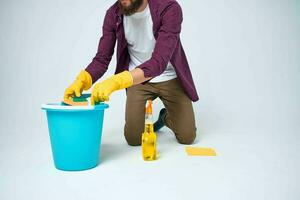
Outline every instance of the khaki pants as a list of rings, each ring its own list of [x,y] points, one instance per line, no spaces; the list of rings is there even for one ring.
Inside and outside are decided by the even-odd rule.
[[[145,110],[145,105],[147,100],[149,99],[153,100],[159,97],[167,110],[166,121],[166,126],[173,131],[178,142],[184,144],[192,144],[196,136],[196,130],[194,113],[191,101],[185,93],[178,79],[176,78],[174,79],[157,83],[153,83],[147,82],[145,85],[141,84],[135,85],[127,89],[126,93],[127,97],[126,104],[125,119],[124,134],[128,144],[134,146],[141,145],[141,135],[144,130]]]

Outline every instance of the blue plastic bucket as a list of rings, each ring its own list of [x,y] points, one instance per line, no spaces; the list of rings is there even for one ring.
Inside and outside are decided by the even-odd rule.
[[[76,171],[89,169],[97,166],[100,161],[100,148],[102,132],[104,111],[109,106],[103,103],[93,106],[67,106],[60,103],[50,103],[48,104],[43,104],[42,109],[46,111],[50,138],[53,158],[55,166],[57,169],[69,171]]]

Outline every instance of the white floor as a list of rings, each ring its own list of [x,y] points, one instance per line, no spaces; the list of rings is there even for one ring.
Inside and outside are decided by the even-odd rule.
[[[90,170],[78,172],[66,172],[55,169],[53,164],[46,124],[42,125],[42,130],[34,131],[14,132],[2,129],[2,135],[6,135],[4,140],[0,140],[1,148],[0,154],[1,158],[0,173],[0,199],[6,200],[27,199],[33,200],[48,199],[86,199],[206,199],[238,200],[245,199],[278,199],[293,200],[299,199],[299,135],[284,133],[280,134],[271,132],[265,133],[257,132],[243,134],[215,132],[211,133],[199,132],[195,146],[204,146],[216,148],[218,157],[188,157],[184,150],[184,146],[177,143],[168,128],[164,128],[158,135],[158,149],[160,156],[156,162],[144,162],[141,157],[141,147],[131,147],[126,144],[121,132],[122,126],[107,126],[109,119],[106,118],[101,153],[101,162],[99,166]]]

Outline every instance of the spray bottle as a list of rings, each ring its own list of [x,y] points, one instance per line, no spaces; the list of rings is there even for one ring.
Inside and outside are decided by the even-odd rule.
[[[156,148],[156,141],[157,137],[155,132],[154,131],[153,127],[152,114],[152,101],[150,100],[148,100],[145,115],[145,128],[143,133],[142,134],[142,152],[143,158],[145,161],[149,161],[157,159],[156,158],[156,153],[157,155]]]

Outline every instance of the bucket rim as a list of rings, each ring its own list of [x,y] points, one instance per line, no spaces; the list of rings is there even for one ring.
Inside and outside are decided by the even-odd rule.
[[[87,106],[74,106],[64,105],[60,102],[51,102],[47,103],[41,104],[41,108],[42,110],[51,111],[83,111],[100,110],[108,109],[109,105],[105,103],[101,103],[94,106],[89,105]]]

